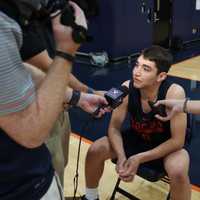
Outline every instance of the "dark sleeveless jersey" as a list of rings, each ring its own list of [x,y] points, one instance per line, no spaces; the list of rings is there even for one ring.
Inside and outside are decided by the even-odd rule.
[[[133,80],[131,80],[129,85],[129,89],[128,110],[129,114],[130,112],[131,119],[130,123],[132,132],[138,136],[146,143],[148,143],[152,145],[152,146],[156,146],[164,142],[170,138],[171,137],[170,130],[170,123],[169,121],[165,122],[163,122],[155,118],[153,112],[151,111],[147,113],[144,113],[142,108],[141,101],[141,97],[139,89],[135,88],[133,85]],[[168,81],[169,80],[164,80],[160,86],[158,93],[158,100],[165,99],[168,88],[173,84]]]

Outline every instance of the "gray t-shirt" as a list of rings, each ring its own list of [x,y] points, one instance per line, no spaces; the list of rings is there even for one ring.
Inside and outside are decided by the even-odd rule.
[[[22,110],[28,106],[34,100],[35,96],[35,89],[33,81],[30,74],[23,65],[21,57],[19,51],[22,44],[22,33],[20,28],[18,24],[13,20],[6,15],[0,11],[0,116],[6,115],[10,113],[16,112]]]

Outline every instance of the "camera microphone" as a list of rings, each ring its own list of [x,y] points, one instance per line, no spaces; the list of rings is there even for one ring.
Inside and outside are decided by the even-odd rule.
[[[99,115],[98,114],[101,108],[110,107],[112,108],[110,109],[115,109],[117,107],[122,103],[124,98],[129,94],[129,88],[124,85],[121,86],[117,88],[114,87],[112,88],[104,94],[104,96],[106,99],[108,103],[107,105],[100,105],[97,109],[93,114],[93,116]]]

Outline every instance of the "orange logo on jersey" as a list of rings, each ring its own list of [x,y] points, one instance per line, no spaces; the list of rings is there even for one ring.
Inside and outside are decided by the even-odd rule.
[[[147,121],[145,121],[139,122],[132,118],[131,121],[131,125],[132,129],[142,136],[143,138],[143,139],[147,140],[151,140],[151,136],[154,134],[163,133],[164,131],[164,127],[162,122],[154,118],[154,119]]]

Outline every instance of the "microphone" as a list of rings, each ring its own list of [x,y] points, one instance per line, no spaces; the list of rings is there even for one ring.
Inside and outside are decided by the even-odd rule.
[[[166,117],[165,108],[165,106],[164,105],[160,105],[156,107],[153,105],[157,102],[149,101],[148,102],[148,103],[152,110],[154,116],[157,114],[163,117]]]
[[[104,95],[104,96],[106,99],[108,103],[107,105],[100,105],[97,109],[93,114],[93,116],[99,115],[98,114],[101,108],[110,107],[113,109],[114,109],[120,105],[123,101],[123,100],[129,93],[129,88],[124,85],[123,85],[117,88],[114,87],[107,91]]]
[[[124,97],[126,97],[127,96],[129,92],[129,88],[123,85],[124,86],[121,86],[117,88],[112,88],[104,94],[105,97],[108,102],[108,105],[106,106],[110,106],[113,110],[114,109],[119,106],[122,102]]]

